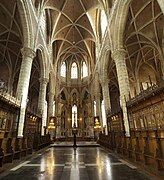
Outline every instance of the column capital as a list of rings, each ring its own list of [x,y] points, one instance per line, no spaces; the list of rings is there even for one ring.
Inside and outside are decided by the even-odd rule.
[[[32,49],[27,47],[23,47],[21,50],[22,56],[24,57],[28,57],[32,59],[36,56],[36,52]]]
[[[111,56],[113,60],[117,61],[117,60],[125,58],[125,57],[127,53],[125,49],[118,49],[114,51],[113,52]]]
[[[50,81],[49,80],[48,78],[41,77],[40,79],[39,77],[39,82],[45,84],[46,84]]]

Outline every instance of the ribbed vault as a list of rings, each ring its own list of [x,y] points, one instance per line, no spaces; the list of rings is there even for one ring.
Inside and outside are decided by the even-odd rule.
[[[72,60],[87,59],[92,61],[95,57],[93,51],[93,47],[95,47],[95,43],[97,36],[96,29],[97,17],[97,13],[99,5],[97,0],[93,1],[81,0],[49,0],[45,2],[44,7],[46,9],[50,12],[51,20],[51,42],[55,42],[55,47],[56,59],[61,61],[66,60]]]
[[[149,72],[148,73],[148,69],[152,69],[156,75],[156,78],[158,78],[160,71],[160,60],[162,53],[163,30],[164,17],[160,8],[156,0],[148,0],[146,1],[132,1],[132,3],[129,9],[129,11],[126,28],[125,39],[125,43],[126,49],[128,53],[127,60],[128,67],[133,77],[137,76],[140,72],[140,67],[145,64],[145,65],[150,68],[145,69],[145,73],[143,72],[142,74],[148,77],[148,75],[153,74]],[[152,77],[154,82],[158,81]],[[142,82],[142,80],[139,81]]]
[[[21,54],[20,50],[22,47],[23,42],[22,28],[20,24],[20,20],[18,8],[16,2],[17,1],[11,1],[9,4],[8,1],[2,0],[0,2],[0,74],[1,80],[5,82],[6,89],[11,93],[16,91],[17,82],[20,68],[21,60]],[[13,89],[12,85],[13,86],[15,87]]]

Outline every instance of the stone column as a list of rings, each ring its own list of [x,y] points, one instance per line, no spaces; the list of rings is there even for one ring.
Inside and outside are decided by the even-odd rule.
[[[117,50],[112,53],[112,58],[114,59],[116,66],[118,80],[120,95],[121,105],[123,113],[123,117],[125,129],[125,134],[126,136],[130,136],[129,124],[128,119],[127,109],[126,105],[126,101],[129,100],[130,85],[129,84],[128,74],[125,60],[126,52],[124,49],[119,49],[121,50]]]
[[[56,140],[58,141],[60,139],[61,135],[61,132],[60,134],[61,130],[60,124],[61,120],[61,116],[57,116],[56,119]]]
[[[42,135],[44,135],[44,127],[46,127],[47,123],[46,125],[44,121],[46,116],[45,112],[45,108],[46,92],[48,80],[47,78],[41,78],[39,79],[40,83],[39,97],[38,102],[38,109],[40,114],[42,118]]]
[[[91,101],[91,105],[90,109],[91,107],[90,121],[90,135],[91,139],[94,139],[94,100],[92,96],[90,100]]]
[[[106,116],[107,115],[110,113],[108,112],[111,112],[111,106],[109,92],[108,81],[108,77],[106,76],[104,76],[101,82],[103,97],[104,103]],[[107,119],[107,116],[106,117],[106,123],[105,134],[108,135]]]
[[[49,101],[48,108],[48,116],[50,117],[55,115],[53,113],[54,109],[53,111],[54,105],[53,107],[54,103],[53,105],[54,101],[54,93],[50,92],[48,94]],[[48,120],[48,122],[49,122],[49,121]]]
[[[96,76],[95,79],[95,94],[96,108],[96,116],[99,116],[101,125],[101,131],[103,131],[103,125],[101,111],[101,107],[100,96],[101,98],[100,89],[99,78],[98,73],[94,76]]]
[[[60,101],[60,100],[59,96],[56,100],[56,105],[57,103],[56,110],[56,140],[60,139],[61,135],[61,125],[60,127],[61,123],[61,113],[62,105]]]
[[[17,89],[17,98],[21,100],[21,105],[19,121],[18,128],[18,136],[21,137],[23,136],[24,120],[25,116],[25,112],[27,103],[27,99],[29,84],[31,72],[32,65],[33,59],[35,56],[35,51],[34,51],[31,49],[26,47],[21,50],[22,54],[22,62],[19,77]]]

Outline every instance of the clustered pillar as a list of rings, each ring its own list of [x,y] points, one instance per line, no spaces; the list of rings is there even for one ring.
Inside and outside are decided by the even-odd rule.
[[[127,68],[125,60],[126,52],[124,49],[119,49],[121,50],[117,50],[112,53],[112,58],[114,59],[116,66],[118,80],[120,93],[120,97],[121,105],[123,113],[123,117],[125,129],[125,134],[126,136],[130,136],[129,127],[128,116],[127,111],[126,102],[129,98],[130,89],[128,75]]]
[[[109,114],[110,111],[111,113],[111,109],[110,98],[109,93],[108,80],[107,76],[103,76],[103,78],[101,82],[103,97],[104,103],[106,116],[108,114]],[[106,125],[105,134],[107,135],[108,134],[107,121],[107,116],[106,119]]]
[[[42,118],[42,135],[44,135],[44,127],[46,127],[45,116],[45,110],[44,112],[45,108],[46,93],[46,92],[48,80],[47,78],[40,78],[40,89],[39,93],[38,108],[39,112]]]
[[[101,97],[100,89],[99,78],[98,73],[94,76],[96,76],[95,79],[95,94],[96,108],[96,116],[99,116],[101,125],[101,131],[103,131],[103,124],[102,120],[101,116],[102,118],[101,113],[101,108],[100,95]]]
[[[35,57],[36,53],[31,49],[27,47],[23,48],[21,52],[22,52],[22,62],[20,72],[18,84],[17,91],[17,98],[21,100],[21,105],[19,121],[18,130],[18,136],[21,137],[23,136],[23,132],[24,124],[25,113],[27,102],[29,100],[27,100],[29,85],[30,78],[32,65],[33,59]]]
[[[53,105],[54,101],[54,93],[50,92],[48,94],[49,100],[48,109],[48,113],[49,117],[54,116],[54,112],[53,107],[54,109],[54,103]]]

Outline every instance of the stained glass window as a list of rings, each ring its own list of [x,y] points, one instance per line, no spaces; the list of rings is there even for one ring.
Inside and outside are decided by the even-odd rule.
[[[61,66],[61,75],[62,77],[66,77],[66,65],[64,61]]]
[[[77,65],[74,61],[72,64],[71,71],[71,78],[73,79],[78,78],[78,72]]]
[[[86,64],[84,60],[82,63],[82,78],[86,77],[87,75],[88,77],[88,69]]]

